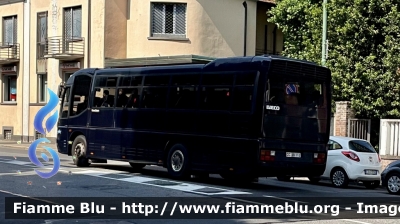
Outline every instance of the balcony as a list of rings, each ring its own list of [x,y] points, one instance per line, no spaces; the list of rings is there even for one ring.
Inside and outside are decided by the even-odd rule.
[[[265,54],[270,55],[281,55],[281,52],[279,52],[275,51],[275,52],[271,50],[268,50],[266,51],[262,49],[256,49],[256,54],[254,55],[258,56],[267,55]]]
[[[20,45],[17,43],[0,43],[0,63],[1,65],[5,64],[16,63],[14,62],[19,62],[20,58]]]
[[[84,39],[83,37],[71,37],[60,36],[56,37],[52,37],[46,38],[44,57],[47,58],[52,58],[62,60],[72,60],[79,59],[84,57],[85,44]]]

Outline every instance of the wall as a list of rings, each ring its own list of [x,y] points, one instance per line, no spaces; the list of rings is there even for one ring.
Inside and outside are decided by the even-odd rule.
[[[143,0],[139,1],[131,1],[129,19],[127,25],[127,58],[142,57],[180,55],[188,55],[193,54],[214,57],[243,56],[244,28],[244,9],[242,0],[166,0],[162,2],[187,2],[187,11],[186,15],[187,27],[186,32],[188,40],[160,40],[148,39],[150,35],[151,10],[150,0]],[[247,1],[248,7],[248,26],[247,55],[255,55],[256,11],[256,2],[251,1]]]
[[[92,10],[91,17],[92,22],[91,25],[91,37],[92,41],[90,51],[90,67],[96,67],[100,68],[104,67],[104,60],[105,56],[104,47],[105,46],[104,39],[105,31],[104,29],[106,20],[105,17],[106,1],[110,0],[92,0],[91,9]],[[88,44],[87,40],[85,44]]]
[[[335,136],[347,136],[348,123],[348,119],[350,118],[354,118],[354,113],[351,109],[350,104],[350,102],[346,101],[340,101],[336,102],[335,124]]]
[[[105,25],[103,29],[104,31],[104,56],[107,58],[112,58],[119,59],[126,58],[127,46],[127,14],[128,0],[106,0],[105,3]]]
[[[0,31],[3,32],[3,17],[17,15],[17,43],[19,44],[20,50],[19,54],[20,58],[18,63],[16,63],[17,67],[17,104],[0,104],[0,110],[2,115],[0,121],[1,139],[4,138],[4,134],[2,130],[2,126],[9,126],[13,127],[14,140],[21,140],[22,132],[22,94],[23,72],[23,55],[24,51],[23,38],[23,22],[24,18],[23,9],[23,3],[13,3],[15,4],[1,5],[0,8],[1,21],[0,24]],[[0,94],[1,98],[0,102],[2,102],[4,95],[3,74],[1,74],[1,79]],[[3,36],[1,32],[0,38],[0,42],[3,42]],[[9,65],[1,65],[4,66],[11,66]]]

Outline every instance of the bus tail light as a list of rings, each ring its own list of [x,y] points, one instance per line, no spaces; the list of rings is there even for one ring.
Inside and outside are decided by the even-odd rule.
[[[275,151],[269,150],[261,150],[260,155],[260,160],[263,161],[274,161],[275,157]]]
[[[314,153],[314,160],[313,158],[314,163],[321,164],[325,163],[326,153]]]

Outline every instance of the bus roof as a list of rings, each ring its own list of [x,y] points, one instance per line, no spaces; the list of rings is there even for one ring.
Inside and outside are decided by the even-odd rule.
[[[263,63],[277,60],[278,61],[294,62],[299,63],[306,64],[322,68],[325,68],[315,63],[303,60],[294,59],[282,56],[272,55],[264,55],[260,56],[232,57],[218,58],[206,64],[196,64],[174,65],[149,66],[137,67],[115,68],[88,68],[82,69],[74,73],[78,75],[84,73],[94,75],[110,75],[110,73],[119,74],[123,73],[136,74],[155,74],[159,73],[166,74],[176,71],[191,73],[191,72],[195,73],[198,72],[212,70],[210,71],[227,70],[239,70],[249,68],[254,68],[254,63]],[[74,80],[72,79],[68,80],[68,84]]]

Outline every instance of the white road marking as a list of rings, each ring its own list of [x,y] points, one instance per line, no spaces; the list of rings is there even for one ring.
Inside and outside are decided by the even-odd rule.
[[[5,163],[18,165],[22,165],[33,164],[31,162],[27,162],[16,160],[11,160],[9,161],[5,161]]]
[[[354,220],[346,219],[342,219],[342,220],[355,223],[364,224],[370,224],[372,223],[365,222]]]
[[[152,181],[157,180],[153,178],[142,177],[138,176],[133,176],[135,177],[132,177],[120,179],[118,180],[122,181],[134,183],[140,183]],[[112,179],[116,179],[114,178],[109,178]]]
[[[0,190],[1,193],[4,193],[20,197],[28,198],[34,200],[40,201],[53,204],[57,204],[57,203],[50,201],[36,198],[24,195],[18,194],[11,192],[3,190]]]
[[[206,195],[224,195],[222,194],[237,195],[252,194],[252,193],[219,188],[203,185],[191,184],[189,183],[172,181],[167,179],[160,179],[154,178],[144,177],[137,175],[132,176],[132,173],[128,173],[123,171],[103,170],[85,169],[74,168],[61,166],[59,172],[68,173],[70,170],[72,175],[76,174],[85,175],[107,179],[112,179],[112,180],[128,182],[163,188],[191,193]],[[6,161],[0,161],[0,163],[5,163],[24,166],[32,167],[31,162],[21,162],[23,161],[14,162],[14,160],[8,160]],[[147,183],[152,181],[161,181],[165,182],[174,183],[177,185],[162,185],[151,183]],[[210,193],[198,191],[205,188],[210,189],[221,192]],[[120,175],[122,178],[116,178],[105,176],[110,174]],[[46,169],[50,170],[53,168],[45,167],[40,169]],[[123,178],[124,176],[127,178]]]
[[[263,197],[275,198],[276,199],[282,200],[295,202],[302,203],[309,203],[307,202],[299,201],[283,198],[282,198],[274,196],[267,195],[263,195]]]
[[[225,199],[236,201],[238,201],[247,203],[252,204],[266,205],[268,204],[257,202],[251,201],[242,199],[227,197],[222,197]]]

